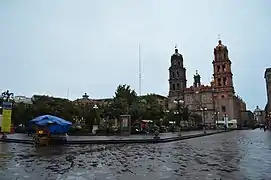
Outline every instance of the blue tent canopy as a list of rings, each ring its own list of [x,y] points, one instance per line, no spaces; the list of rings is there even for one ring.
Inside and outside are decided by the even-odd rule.
[[[35,124],[39,126],[48,126],[49,131],[53,134],[56,133],[64,133],[68,132],[69,127],[73,124],[72,123],[61,118],[55,116],[49,115],[43,115],[38,117],[37,117],[33,119],[28,123],[31,124]]]

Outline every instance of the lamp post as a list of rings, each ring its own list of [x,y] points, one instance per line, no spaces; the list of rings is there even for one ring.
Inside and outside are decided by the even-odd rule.
[[[177,99],[173,101],[176,105],[177,103],[177,110],[176,114],[180,115],[179,116],[180,123],[177,124],[180,126],[182,125],[180,125],[183,120],[183,116],[181,114],[181,108],[183,107],[184,101],[180,99]]]
[[[203,126],[204,134],[206,134],[206,130],[205,119],[205,113],[208,109],[205,107],[201,107],[200,110],[202,111],[203,121]]]
[[[219,118],[219,111],[216,111],[214,112],[215,118],[214,117],[215,121],[214,119],[215,128],[218,129],[217,125]]]
[[[164,117],[163,124],[165,120],[169,121],[168,116],[169,110],[165,110],[164,113]]]
[[[94,124],[95,122],[97,126],[97,114],[98,106],[95,104],[93,107],[93,108],[95,112],[95,121]]]
[[[199,95],[199,99],[197,103],[199,103],[196,105],[198,105],[196,109],[199,109],[197,110],[201,111],[201,115],[202,119],[204,122],[205,125],[205,117],[203,117],[204,112],[203,114],[204,107],[202,105],[202,97],[199,91],[195,91],[195,94],[198,95]],[[204,134],[205,132],[205,127],[204,129]]]
[[[227,114],[224,114],[224,122],[225,124],[224,129],[227,130],[228,126],[228,119],[226,118],[228,118]]]

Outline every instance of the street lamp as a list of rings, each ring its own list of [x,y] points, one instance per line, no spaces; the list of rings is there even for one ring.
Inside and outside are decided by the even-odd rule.
[[[184,102],[184,101],[180,99],[177,99],[173,101],[176,105],[177,104],[178,109],[177,107],[178,112],[177,110],[176,114],[179,114],[180,122],[182,122],[183,118],[181,115],[181,107],[183,106]],[[178,125],[180,125],[179,123]],[[175,112],[174,113],[175,115]]]
[[[97,114],[98,106],[95,104],[93,107],[93,108],[95,111],[95,122],[97,125]]]
[[[206,128],[205,125],[206,127],[205,122],[205,113],[208,109],[205,107],[201,107],[200,110],[202,111],[203,121],[203,126],[204,134],[206,134]]]
[[[226,114],[224,114],[224,121],[225,125],[224,129],[226,130],[228,127],[228,115]]]
[[[168,113],[171,112],[169,110],[165,110],[164,113],[164,119],[162,121],[163,123],[166,119],[167,120],[169,121],[168,117]]]
[[[215,125],[214,123],[215,127],[216,128],[217,128],[217,124],[219,119],[219,111],[216,111],[214,112],[215,118],[214,117],[215,121],[214,119]]]

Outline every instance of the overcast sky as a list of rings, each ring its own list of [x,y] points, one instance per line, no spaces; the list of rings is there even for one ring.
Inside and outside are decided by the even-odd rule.
[[[192,85],[193,75],[197,69],[201,75],[204,84],[209,84],[213,71],[212,67],[213,49],[217,44],[219,33],[223,43],[228,47],[232,66],[235,90],[247,103],[248,108],[254,109],[257,104],[263,109],[266,103],[266,90],[264,78],[264,69],[271,66],[270,37],[271,27],[271,1],[267,0],[149,0],[27,0],[0,0],[0,55],[2,79],[0,85],[0,90],[9,89],[17,95],[46,94],[61,97],[77,98],[86,92],[93,98],[99,98],[112,97],[118,84],[128,84],[138,91],[138,47],[141,43],[142,75],[142,94],[153,93],[168,95],[168,69],[170,62],[170,57],[174,52],[174,47],[177,43],[180,52],[183,56],[187,72],[188,86]]]

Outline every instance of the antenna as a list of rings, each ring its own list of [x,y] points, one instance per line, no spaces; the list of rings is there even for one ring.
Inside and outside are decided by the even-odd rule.
[[[67,90],[67,99],[69,99],[69,87]]]
[[[139,43],[139,50],[138,48],[139,52],[139,60],[138,58],[139,64],[139,96],[141,96],[141,85],[142,81],[141,70],[141,47]]]

